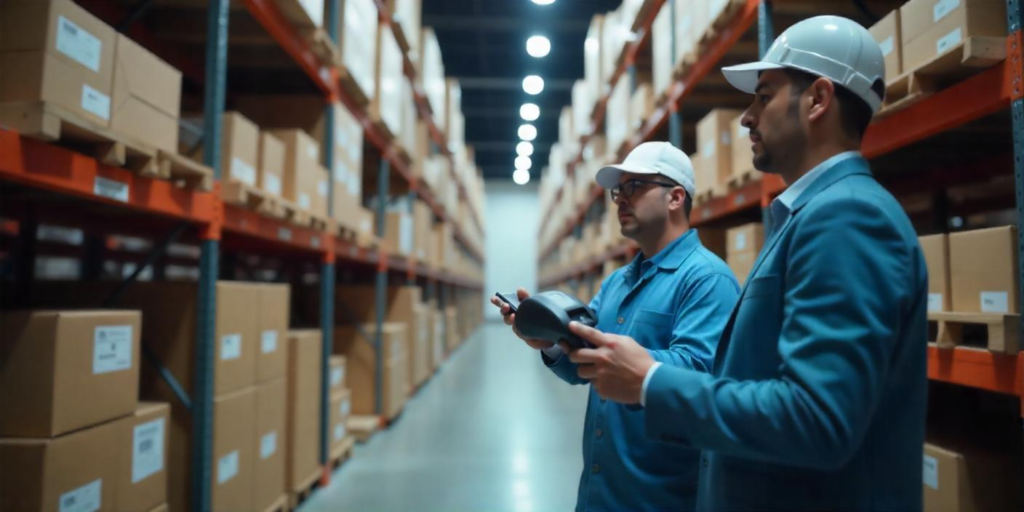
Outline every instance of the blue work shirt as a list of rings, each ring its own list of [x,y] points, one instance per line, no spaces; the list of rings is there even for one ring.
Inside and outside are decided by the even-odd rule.
[[[722,260],[702,246],[697,232],[691,229],[648,260],[639,255],[628,265],[617,270],[605,280],[590,306],[598,316],[597,329],[604,332],[629,336],[648,349],[655,360],[663,364],[710,373],[718,341],[739,295],[739,286],[732,272]],[[584,466],[578,492],[577,511],[633,510],[692,510],[695,505],[699,453],[693,449],[669,446],[646,438],[644,427],[644,413],[601,398],[591,388],[586,416],[583,442]],[[554,361],[542,356],[556,375],[571,384],[588,384],[577,374],[577,366],[563,354]]]

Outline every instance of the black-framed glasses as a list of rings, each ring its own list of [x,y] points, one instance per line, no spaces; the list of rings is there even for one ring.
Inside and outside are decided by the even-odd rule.
[[[661,187],[672,188],[680,185],[673,183],[666,183],[652,180],[634,179],[630,179],[609,190],[612,201],[618,201],[619,197],[631,198],[637,190],[640,184],[656,185]]]

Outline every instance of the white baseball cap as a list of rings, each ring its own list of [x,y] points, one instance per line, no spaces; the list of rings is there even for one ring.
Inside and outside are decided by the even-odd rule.
[[[695,195],[694,169],[689,157],[682,151],[667,142],[647,142],[641,144],[631,151],[623,163],[604,167],[598,171],[596,178],[597,184],[606,189],[611,189],[619,185],[620,176],[624,173],[655,175],[661,175],[670,179],[684,188],[691,198]]]
[[[880,108],[885,94],[885,71],[883,54],[879,45],[863,26],[847,18],[827,15],[806,19],[792,26],[776,39],[761,61],[722,68],[725,78],[736,88],[749,94],[755,93],[760,72],[773,69],[794,69],[829,79],[837,85],[844,87],[860,97],[876,114]]]

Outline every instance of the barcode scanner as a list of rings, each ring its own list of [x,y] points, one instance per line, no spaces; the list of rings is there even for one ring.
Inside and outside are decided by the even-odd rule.
[[[516,310],[515,327],[523,337],[556,343],[565,342],[574,350],[582,348],[593,348],[590,344],[569,331],[569,323],[575,321],[593,328],[597,323],[597,317],[591,309],[576,298],[559,291],[549,291],[532,296],[521,302]]]

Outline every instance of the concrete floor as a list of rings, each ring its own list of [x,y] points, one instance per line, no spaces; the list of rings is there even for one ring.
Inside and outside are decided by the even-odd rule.
[[[450,357],[425,387],[408,402],[402,415],[391,428],[374,436],[367,444],[356,446],[354,457],[335,472],[330,486],[315,493],[299,512],[376,511],[495,511],[533,512],[573,510],[582,463],[581,440],[588,387],[566,385],[542,365],[539,354],[525,346],[503,324],[487,324]]]

